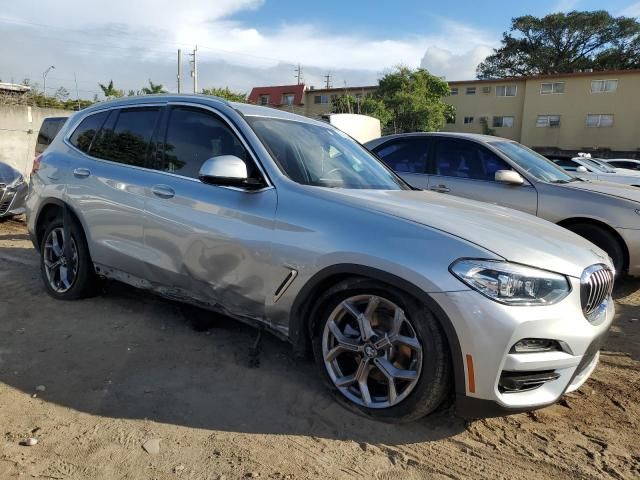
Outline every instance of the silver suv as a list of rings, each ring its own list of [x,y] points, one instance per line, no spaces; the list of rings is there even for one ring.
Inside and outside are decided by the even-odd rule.
[[[329,125],[273,109],[233,103],[205,96],[149,96],[98,104],[73,116],[43,155],[35,160],[28,203],[28,228],[41,257],[42,276],[47,291],[55,298],[67,300],[93,295],[99,278],[113,279],[180,301],[192,303],[265,328],[291,342],[300,353],[312,349],[322,375],[341,401],[368,416],[389,421],[409,421],[434,411],[453,393],[461,416],[473,417],[538,408],[579,387],[597,366],[599,345],[613,318],[613,269],[607,254],[569,231],[521,212],[413,189],[353,140]]]
[[[607,182],[581,180],[566,172],[544,157],[519,143],[503,138],[473,134],[440,132],[390,135],[369,142],[365,145],[409,183],[418,188],[462,197],[521,210],[562,226],[587,239],[607,252],[612,259],[617,273],[640,276],[640,188]]]

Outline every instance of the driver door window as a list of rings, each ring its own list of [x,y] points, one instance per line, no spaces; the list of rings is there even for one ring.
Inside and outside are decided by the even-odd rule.
[[[231,130],[215,115],[207,111],[195,108],[185,107],[172,107],[169,113],[166,135],[163,150],[155,161],[153,167],[154,169],[197,179],[201,165],[207,160],[213,157],[223,155],[234,155],[245,161],[250,172],[250,166],[251,162],[243,145]]]
[[[429,189],[435,191],[508,207],[535,214],[537,210],[537,192],[528,182],[518,186],[495,182],[495,173],[499,170],[514,170],[508,163],[482,144],[465,140],[446,138],[441,137],[437,140],[432,162],[430,168],[432,175],[429,179]]]

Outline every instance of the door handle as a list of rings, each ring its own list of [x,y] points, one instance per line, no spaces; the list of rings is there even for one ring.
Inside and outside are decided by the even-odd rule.
[[[430,190],[433,191],[440,193],[446,193],[450,192],[450,190],[446,185],[442,184],[430,187]]]
[[[91,174],[90,170],[86,168],[77,168],[73,170],[73,175],[78,178],[85,178],[90,176]]]
[[[166,185],[154,185],[151,189],[152,192],[155,196],[166,199],[174,197],[175,193],[175,191],[170,187]]]

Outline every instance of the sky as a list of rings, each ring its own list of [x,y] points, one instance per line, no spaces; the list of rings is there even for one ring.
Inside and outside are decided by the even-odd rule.
[[[540,16],[553,12],[604,8],[601,0],[476,1],[462,0],[451,2],[424,0],[369,1],[361,0],[324,0],[317,2],[282,0],[112,0],[98,3],[85,0],[22,0],[18,2],[5,1],[0,12],[0,81],[21,83],[26,77],[43,88],[43,71],[52,65],[56,67],[47,74],[46,87],[49,94],[63,86],[75,97],[91,98],[100,91],[98,84],[113,80],[116,88],[139,90],[151,79],[171,91],[176,91],[177,49],[183,50],[183,91],[193,91],[188,54],[197,45],[199,87],[227,87],[247,93],[253,86],[296,84],[294,68],[300,63],[304,83],[318,87],[324,85],[324,76],[330,74],[333,87],[370,85],[397,64],[426,68],[432,73],[450,80],[474,79],[476,66],[498,46],[503,32],[509,28],[511,18],[528,14]],[[609,0],[605,6],[613,15],[640,16],[640,0]]]

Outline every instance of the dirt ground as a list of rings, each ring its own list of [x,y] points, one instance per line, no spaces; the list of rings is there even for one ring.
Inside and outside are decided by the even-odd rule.
[[[257,334],[253,329],[221,317],[206,331],[195,331],[189,318],[198,312],[112,283],[100,297],[77,302],[58,302],[45,295],[39,274],[37,259],[22,222],[11,220],[0,225],[0,479],[15,478],[201,479],[240,478],[281,479],[340,479],[345,478],[390,479],[457,478],[492,479],[503,478],[640,478],[640,281],[624,281],[615,291],[618,313],[598,369],[586,385],[557,404],[533,413],[466,423],[447,411],[412,424],[397,426],[375,423],[344,410],[327,393],[311,362],[293,358],[288,345],[268,335],[263,337],[258,368],[250,368],[249,352]],[[148,454],[141,446],[150,440],[160,439],[158,454]],[[31,437],[38,439],[36,446],[21,446],[19,441]]]

